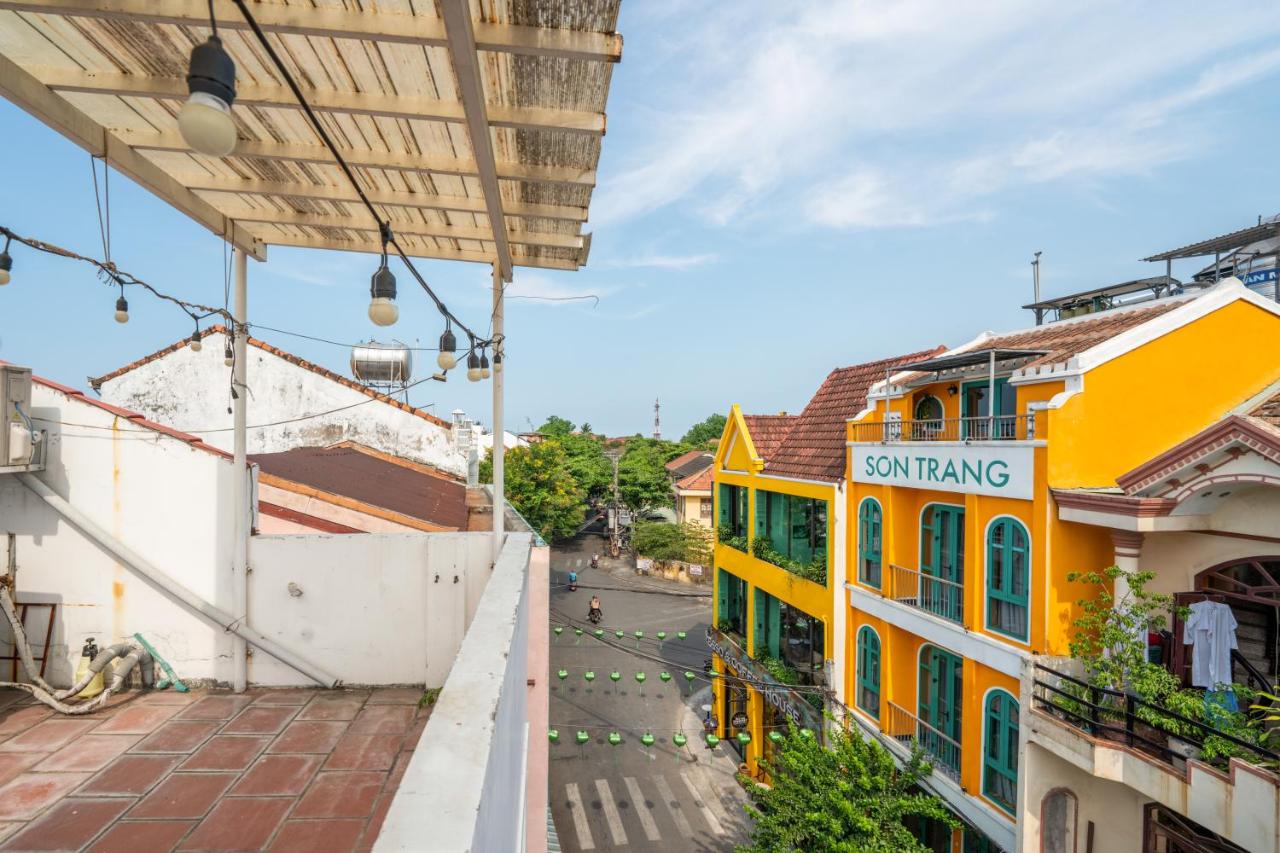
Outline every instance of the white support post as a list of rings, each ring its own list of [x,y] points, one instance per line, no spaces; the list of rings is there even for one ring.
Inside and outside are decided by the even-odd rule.
[[[493,338],[495,342],[493,349],[492,391],[493,427],[493,523],[494,543],[493,556],[495,564],[503,546],[505,505],[504,460],[505,451],[504,414],[504,370],[498,369],[500,365],[505,369],[504,336],[504,305],[503,282],[500,265],[495,262],[492,267],[493,276],[492,319]],[[504,360],[496,361],[500,353]]]
[[[987,440],[993,440],[998,437],[994,434],[995,420],[995,352],[993,349],[989,354],[989,367],[988,384],[987,405],[988,411]]]
[[[250,480],[247,462],[247,296],[247,255],[237,248],[234,253],[235,281],[234,321],[235,333],[233,348],[234,356],[232,375],[233,401],[233,456],[234,474],[232,516],[234,543],[232,573],[233,595],[231,612],[243,624],[247,624],[247,581],[250,528],[249,514]],[[243,638],[232,636],[233,672],[232,684],[235,692],[243,692],[247,686],[247,645]]]

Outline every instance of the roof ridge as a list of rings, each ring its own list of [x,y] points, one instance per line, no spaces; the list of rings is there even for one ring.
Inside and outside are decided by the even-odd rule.
[[[252,336],[247,336],[246,343],[295,365],[377,400],[445,428],[452,428],[451,423],[435,415],[376,391],[363,384],[340,375],[320,365],[302,358]],[[189,336],[99,377],[89,377],[88,382],[95,392],[99,392],[102,384],[162,358],[188,345],[190,341]],[[228,334],[228,330],[223,324],[214,324],[200,331],[201,339],[213,334]]]

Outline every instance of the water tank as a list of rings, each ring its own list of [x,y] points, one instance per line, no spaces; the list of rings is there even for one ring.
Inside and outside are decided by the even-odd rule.
[[[367,384],[406,384],[410,382],[412,374],[412,351],[405,344],[397,343],[384,344],[375,342],[353,346],[351,357],[351,369],[355,378]]]

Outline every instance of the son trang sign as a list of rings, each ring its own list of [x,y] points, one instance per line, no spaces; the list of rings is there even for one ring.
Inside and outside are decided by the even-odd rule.
[[[928,445],[922,444],[909,447],[851,446],[851,479],[856,482],[1005,497],[1030,500],[1033,492],[1033,446]]]

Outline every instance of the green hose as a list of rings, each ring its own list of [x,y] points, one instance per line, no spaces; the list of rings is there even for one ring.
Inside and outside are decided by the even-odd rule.
[[[170,665],[140,633],[134,633],[134,639],[140,643],[164,671],[166,678],[157,682],[156,689],[164,689],[170,686],[179,693],[189,692],[189,687],[178,678]]]

